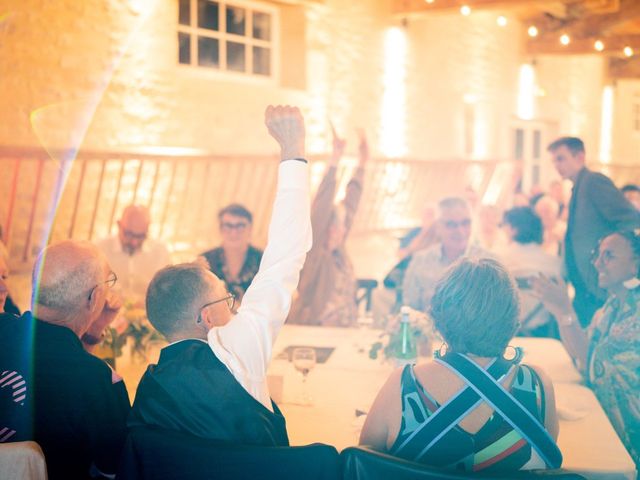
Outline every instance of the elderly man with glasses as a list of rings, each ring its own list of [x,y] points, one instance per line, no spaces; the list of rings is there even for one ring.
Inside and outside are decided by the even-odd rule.
[[[459,258],[466,256],[477,258],[491,257],[491,254],[470,242],[472,223],[470,210],[466,201],[459,197],[448,197],[441,200],[438,204],[438,218],[436,224],[436,230],[439,243],[417,253],[412,258],[403,281],[403,304],[423,312],[426,310],[434,293],[436,285],[450,265]]]
[[[233,299],[224,282],[200,264],[182,264],[165,268],[154,277],[147,292],[146,305],[149,320],[171,343],[161,351],[158,364],[150,366],[140,382],[129,422],[130,427],[148,426],[187,433],[204,438],[251,445],[280,446],[288,444],[285,421],[277,406],[271,401],[266,379],[266,373],[272,354],[273,344],[286,318],[305,258],[312,241],[310,217],[309,168],[304,157],[304,121],[298,109],[290,107],[267,107],[265,122],[269,131],[281,147],[281,160],[267,246],[258,272],[245,294],[237,313],[233,311]]]
[[[119,289],[126,300],[135,304],[143,304],[147,287],[154,274],[162,268],[170,264],[171,260],[167,247],[159,240],[148,238],[150,219],[149,211],[146,207],[138,205],[129,205],[123,210],[121,218],[117,223],[118,227],[118,234],[98,241],[97,245],[105,254],[114,271],[119,277]]]
[[[88,352],[100,339],[102,332],[118,313],[122,302],[112,288],[117,280],[102,252],[91,243],[65,241],[46,248],[37,259],[33,274],[32,310],[19,317],[7,314],[0,316],[0,442],[35,440],[41,447],[45,455],[49,479],[89,478],[90,474],[114,474],[126,434],[126,419],[131,407],[123,381],[104,362]]]

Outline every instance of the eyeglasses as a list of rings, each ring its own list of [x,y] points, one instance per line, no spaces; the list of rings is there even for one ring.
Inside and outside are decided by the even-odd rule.
[[[88,298],[89,302],[91,299],[92,295],[96,288],[97,288],[101,285],[105,285],[109,288],[111,288],[116,284],[117,280],[117,276],[115,272],[111,271],[106,281],[96,284],[90,291]]]
[[[455,229],[459,227],[468,227],[472,224],[470,219],[464,219],[460,221],[455,221],[451,220],[443,222],[446,228],[451,230]]]
[[[122,229],[122,234],[126,237],[132,240],[139,240],[144,241],[147,237],[147,233],[137,233],[126,229]]]
[[[229,295],[223,298],[207,303],[200,308],[199,313],[197,319],[197,323],[201,323],[202,321],[201,315],[203,310],[208,307],[215,304],[225,301],[227,303],[229,310],[233,311],[235,304],[235,297],[233,294],[229,294]]]
[[[246,222],[240,222],[236,223],[222,222],[219,227],[223,230],[236,230],[241,231],[247,228],[250,225]]]

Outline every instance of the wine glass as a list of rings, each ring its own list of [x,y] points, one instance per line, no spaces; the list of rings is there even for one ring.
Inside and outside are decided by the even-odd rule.
[[[292,352],[292,361],[294,368],[302,374],[302,394],[300,404],[308,406],[312,404],[307,385],[307,377],[309,373],[315,366],[317,361],[315,348],[305,347],[297,347]]]

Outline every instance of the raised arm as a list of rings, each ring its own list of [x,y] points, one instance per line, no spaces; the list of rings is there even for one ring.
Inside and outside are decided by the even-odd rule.
[[[347,186],[345,198],[343,202],[345,207],[345,228],[348,233],[353,223],[361,198],[363,189],[364,171],[366,165],[370,157],[368,144],[364,130],[358,130],[359,140],[359,159],[358,166],[352,178]]]
[[[332,135],[333,139],[332,144],[332,153],[327,166],[327,169],[315,195],[311,209],[311,220],[313,228],[313,242],[316,248],[325,245],[332,219],[333,205],[336,191],[337,181],[336,176],[337,166],[343,154],[346,145],[346,141],[338,136],[333,124],[331,124]]]
[[[292,294],[296,287],[306,254],[311,247],[312,237],[310,218],[309,171],[304,155],[304,121],[297,107],[267,107],[265,122],[270,133],[281,147],[281,163],[279,167],[278,183],[266,248],[263,255],[259,271],[244,296],[242,304],[236,316],[225,326],[209,330],[209,343],[216,354],[227,366],[232,365],[234,372],[241,371],[252,378],[259,378],[265,375],[272,353],[272,345],[289,312]]]

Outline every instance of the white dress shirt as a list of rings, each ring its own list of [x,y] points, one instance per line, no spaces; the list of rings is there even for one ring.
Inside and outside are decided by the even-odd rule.
[[[162,242],[152,239],[146,239],[142,245],[141,249],[132,255],[124,251],[117,235],[97,241],[97,245],[106,256],[111,268],[116,274],[118,278],[116,288],[123,294],[125,301],[144,302],[147,288],[155,273],[171,263],[170,255],[166,247]]]
[[[268,242],[257,274],[245,294],[240,309],[228,324],[211,329],[208,334],[208,342],[216,356],[230,371],[243,387],[269,410],[273,411],[268,388],[266,374],[272,355],[273,344],[289,312],[292,295],[297,286],[300,272],[312,243],[310,212],[309,168],[306,163],[294,160],[286,160],[279,165],[278,184],[268,236]]]

